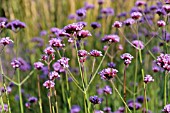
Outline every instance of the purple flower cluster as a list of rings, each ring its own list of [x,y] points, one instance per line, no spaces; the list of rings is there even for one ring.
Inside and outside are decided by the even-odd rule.
[[[101,104],[102,100],[102,99],[97,96],[91,96],[89,99],[90,102],[95,105],[96,104]]]
[[[103,43],[104,42],[108,42],[112,43],[115,42],[119,42],[120,41],[120,37],[117,35],[113,35],[115,34],[111,35],[107,35],[102,38]]]
[[[5,46],[10,44],[14,42],[8,37],[5,37],[0,39],[0,44],[3,44]]]
[[[104,69],[101,71],[99,73],[102,79],[107,80],[109,80],[115,77],[118,71],[119,70],[117,70],[113,68],[108,68]]]
[[[170,54],[165,54],[161,53],[160,56],[158,56],[156,61],[157,65],[161,67],[165,70],[169,72],[170,70]]]
[[[125,60],[124,61],[124,64],[127,65],[129,65],[130,64],[132,59],[134,58],[131,54],[127,53],[125,53],[121,55],[121,59]]]
[[[154,80],[151,75],[147,75],[144,77],[144,81],[146,84],[150,82],[153,82]]]

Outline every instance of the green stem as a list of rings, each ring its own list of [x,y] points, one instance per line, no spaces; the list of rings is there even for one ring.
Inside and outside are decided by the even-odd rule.
[[[110,81],[113,87],[121,99],[127,109],[130,113],[132,113],[128,106],[119,92],[115,85],[113,81],[112,80]]]
[[[124,70],[124,74],[123,87],[124,100],[126,103],[126,70],[127,66],[125,64]],[[126,104],[125,106],[125,113],[127,113]]]
[[[109,49],[109,46],[105,52],[104,56],[103,56],[101,61],[100,62],[100,63],[97,68],[97,69],[91,79],[85,90],[86,91],[87,91],[90,85],[93,81],[98,72],[98,71],[100,68],[104,60]]]
[[[23,79],[25,80],[21,80],[23,81],[19,84],[21,85],[25,83],[31,76],[33,74],[35,70],[33,70]]]
[[[24,113],[23,103],[22,94],[22,90],[21,92],[22,88],[21,90],[20,78],[20,74],[19,69],[17,69],[18,81],[19,85],[18,86],[19,93],[20,107],[21,113]]]
[[[39,101],[40,113],[43,113],[42,106],[41,91],[40,86],[40,79],[39,75],[37,75],[38,85],[38,93]]]
[[[167,103],[167,93],[166,95],[167,91],[167,84],[166,86],[167,82],[167,77],[168,75],[166,71],[165,70],[164,83],[164,107]]]

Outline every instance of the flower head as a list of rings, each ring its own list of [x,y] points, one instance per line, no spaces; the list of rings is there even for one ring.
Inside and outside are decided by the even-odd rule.
[[[68,68],[69,66],[68,61],[71,59],[64,57],[63,57],[60,59],[56,61],[64,68]]]
[[[144,81],[146,84],[150,82],[153,82],[154,80],[151,75],[147,75],[144,77]]]
[[[79,9],[76,11],[77,16],[81,17],[81,18],[86,16],[86,10],[83,8]]]
[[[170,113],[170,104],[166,104],[168,105],[164,106],[164,109],[162,111],[165,113]]]
[[[143,0],[137,0],[135,4],[137,6],[141,6],[146,4],[147,3]]]
[[[165,21],[161,20],[160,19],[157,23],[158,27],[162,27],[166,25]]]
[[[142,106],[140,103],[136,102],[130,102],[128,105],[129,109],[131,110],[136,109],[137,110],[141,108]]]
[[[91,26],[93,29],[100,28],[101,26],[101,24],[97,22],[93,22],[92,21]]]
[[[116,75],[118,71],[119,70],[117,70],[113,68],[107,68],[105,69],[104,69],[101,71],[99,73],[102,79],[107,80],[109,80],[116,76]]]
[[[72,24],[70,24],[66,26],[63,28],[67,34],[68,33],[71,34],[78,31],[82,30],[84,26],[82,24],[74,23]]]
[[[79,113],[81,109],[80,106],[76,105],[73,105],[71,108],[71,112],[69,113]]]
[[[11,63],[12,67],[15,68],[15,69],[20,67],[21,66],[21,62],[18,60],[13,60]]]
[[[89,99],[91,103],[96,104],[100,104],[102,101],[102,99],[97,96],[91,96]]]
[[[49,78],[51,80],[52,80],[60,78],[60,76],[58,72],[54,71],[52,71],[51,73],[50,71]]]
[[[44,52],[48,55],[50,55],[54,53],[56,51],[50,46],[46,48],[45,48]]]
[[[125,20],[124,23],[127,27],[128,26],[131,25],[135,23],[135,20],[131,18],[129,18]]]
[[[158,56],[156,61],[157,65],[161,67],[165,70],[170,71],[170,54],[165,54],[161,53],[160,56]]]
[[[111,26],[117,28],[123,27],[122,26],[122,22],[118,21],[115,21],[113,25]]]
[[[115,42],[119,42],[120,41],[120,37],[117,35],[111,34],[113,35],[107,35],[102,38],[102,41],[105,42],[112,42],[110,43]]]
[[[88,54],[89,53],[85,50],[79,50],[78,52],[78,56],[81,57],[86,57]]]
[[[143,15],[139,12],[135,12],[131,13],[131,15],[132,19],[137,20],[141,18],[142,16]]]
[[[90,53],[91,56],[96,57],[103,56],[101,51],[96,50],[92,50]]]
[[[5,46],[10,44],[14,42],[8,37],[3,37],[5,38],[1,38],[0,43],[1,44],[3,44]]]
[[[38,70],[41,70],[43,68],[44,64],[41,62],[35,62],[34,64],[34,68]]]
[[[12,20],[14,21],[10,22],[6,25],[6,28],[10,29],[14,31],[17,31],[19,29],[27,27],[26,26],[26,24],[25,23],[18,20]]]
[[[77,33],[77,37],[78,39],[85,38],[91,36],[92,36],[90,32],[87,30],[82,30]]]
[[[133,40],[132,43],[136,48],[137,49],[144,49],[144,45],[142,41],[138,40]]]
[[[110,86],[106,86],[103,88],[103,92],[106,94],[112,94],[112,88]]]
[[[28,100],[30,103],[35,103],[39,100],[35,97],[29,97]]]
[[[121,59],[125,60],[124,61],[124,64],[127,65],[129,65],[130,64],[132,59],[134,58],[131,54],[127,53],[125,53],[121,55]]]
[[[50,45],[50,46],[55,47],[59,47],[57,48],[61,47],[64,47],[65,45],[66,44],[62,44],[62,40],[59,38],[53,38],[49,41]]]
[[[48,80],[44,82],[43,85],[45,87],[48,89],[53,88],[55,85],[56,84],[52,81]]]

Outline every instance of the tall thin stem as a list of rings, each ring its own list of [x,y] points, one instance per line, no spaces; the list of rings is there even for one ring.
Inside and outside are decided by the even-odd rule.
[[[124,96],[124,100],[126,103],[126,70],[127,66],[125,64],[124,71],[124,78],[123,82],[124,80],[123,85],[123,90]],[[127,110],[125,105],[125,113],[127,113]]]

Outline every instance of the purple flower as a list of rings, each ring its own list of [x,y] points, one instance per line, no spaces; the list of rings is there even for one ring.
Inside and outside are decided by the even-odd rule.
[[[170,113],[170,104],[166,104],[168,105],[165,105],[163,110],[161,110],[165,113]]]
[[[131,15],[132,19],[137,20],[141,18],[142,16],[143,15],[139,12],[135,12],[131,13]]]
[[[165,21],[161,20],[157,21],[157,23],[158,27],[162,27],[166,25]]]
[[[101,104],[102,100],[102,99],[97,96],[91,96],[89,99],[90,102],[95,105],[96,104]]]
[[[99,73],[102,79],[107,80],[109,80],[116,76],[116,75],[118,71],[119,70],[117,70],[113,68],[107,68],[105,69],[104,69],[101,71]]]
[[[117,28],[123,27],[122,26],[122,22],[118,21],[115,21],[113,25],[111,26]]]
[[[142,106],[140,103],[136,102],[130,102],[128,105],[129,109],[131,110],[136,109],[137,110],[141,108]]]
[[[63,73],[61,72],[65,72],[65,70],[63,66],[60,66],[62,65],[58,62],[55,62],[53,65],[53,69],[58,72]]]
[[[101,51],[96,50],[92,50],[90,53],[91,56],[96,57],[103,56]]]
[[[52,47],[48,46],[50,47],[45,48],[44,52],[48,55],[50,55],[54,53],[55,51]]]
[[[55,27],[54,27],[50,29],[51,33],[55,34],[56,33],[60,31],[60,29]]]
[[[82,30],[84,26],[82,24],[74,23],[72,24],[70,24],[66,26],[63,28],[67,34],[68,33],[71,34],[78,31]]]
[[[142,41],[138,40],[133,40],[132,43],[136,48],[137,49],[144,49],[144,45]]]
[[[144,77],[144,81],[146,84],[150,82],[153,82],[154,80],[151,75],[147,75]]]
[[[111,110],[111,108],[110,107],[106,107],[102,110],[107,113],[112,113]]]
[[[13,30],[15,32],[19,29],[27,27],[26,26],[26,24],[25,23],[18,20],[14,20],[10,22],[6,25],[6,28]]]
[[[113,68],[117,65],[113,62],[109,62],[108,65],[108,67]]]
[[[92,36],[90,32],[87,30],[82,30],[77,33],[77,37],[78,39],[85,38],[91,36]]]
[[[52,71],[51,73],[50,71],[49,78],[51,80],[52,80],[60,78],[60,76],[58,72],[54,71]]]
[[[165,70],[170,71],[170,54],[165,54],[161,53],[160,56],[158,56],[156,61],[157,65],[161,67]]]
[[[117,17],[119,18],[124,17],[126,17],[127,13],[125,12],[120,13]]]
[[[164,0],[166,4],[170,4],[170,0]]]
[[[47,35],[47,31],[45,30],[43,30],[40,32],[40,36],[43,36]]]
[[[166,4],[161,7],[167,12],[165,13],[169,13],[170,11],[170,4]]]
[[[28,102],[26,102],[25,105],[26,108],[30,109],[31,104]]]
[[[49,41],[50,45],[50,46],[55,47],[59,47],[57,48],[61,47],[64,47],[65,45],[66,44],[62,44],[62,40],[59,38],[53,38]]]
[[[14,42],[8,37],[5,37],[0,39],[0,44],[3,44],[5,46],[10,44]]]
[[[120,37],[117,35],[111,34],[113,35],[105,35],[102,39],[103,42],[111,42],[111,43],[115,42],[119,42],[120,41]]]
[[[146,4],[147,3],[143,0],[137,0],[135,4],[137,6],[141,6]]]
[[[38,43],[37,44],[36,46],[38,47],[42,47],[44,44],[44,40],[43,39],[38,37],[34,37],[34,39],[33,37],[31,41],[34,42]]]
[[[30,68],[30,64],[20,57],[16,58],[18,59],[14,58],[14,59],[19,61],[20,63],[20,64],[19,68],[23,71],[25,71],[30,70],[31,66]]]
[[[0,17],[0,23],[3,22],[7,23],[8,21],[8,19],[4,17]]]
[[[104,3],[104,0],[98,0],[98,4],[101,5]]]
[[[6,27],[6,22],[0,22],[0,28],[2,29]]]
[[[101,26],[101,24],[97,22],[93,22],[92,21],[91,26],[93,29],[100,28]]]
[[[34,64],[34,68],[38,70],[41,70],[43,68],[44,64],[41,62],[35,62]]]
[[[29,103],[35,103],[39,100],[35,97],[29,97],[28,99]]]
[[[21,66],[21,62],[18,60],[13,60],[11,63],[12,67],[15,69],[20,67]]]
[[[8,112],[8,105],[6,104],[2,105],[4,106],[0,105],[0,111],[1,113],[3,109],[4,111],[7,112]]]
[[[73,105],[71,108],[71,109],[70,113],[79,113],[81,109],[80,106],[76,105]]]
[[[94,9],[94,5],[93,4],[89,4],[86,2],[85,1],[84,7],[86,10],[93,9]]]
[[[44,82],[43,85],[45,87],[48,89],[53,88],[55,85],[56,84],[52,81],[48,80]]]
[[[76,11],[77,16],[82,17],[80,18],[84,18],[86,15],[86,10],[83,8],[79,9]]]
[[[124,23],[127,27],[128,26],[131,25],[135,23],[135,20],[131,18],[129,18],[125,20]]]
[[[112,90],[110,86],[106,85],[108,86],[106,86],[103,88],[103,92],[106,94],[112,94]]]
[[[88,54],[89,53],[85,50],[79,50],[78,52],[78,56],[81,57],[86,57]]]
[[[56,61],[64,68],[68,68],[69,66],[68,61],[71,59],[64,57],[63,57],[60,59]]]
[[[107,16],[112,15],[110,16],[114,15],[114,10],[112,8],[108,7],[109,8],[103,8],[101,9],[101,13],[105,14]]]
[[[156,12],[159,16],[162,15],[166,15],[166,11],[162,8],[160,8],[156,10]]]
[[[125,60],[124,61],[124,64],[127,65],[129,65],[130,64],[132,59],[134,58],[131,54],[127,53],[125,53],[121,55],[121,59]]]
[[[99,110],[95,110],[94,113],[105,113],[103,111]]]
[[[136,99],[137,102],[142,103],[144,102],[144,96],[138,96]],[[149,101],[151,99],[147,97],[147,101]]]

